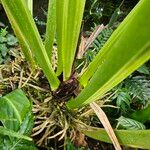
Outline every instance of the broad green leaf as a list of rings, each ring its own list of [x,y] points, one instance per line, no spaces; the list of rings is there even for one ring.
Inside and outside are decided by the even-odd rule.
[[[150,121],[150,103],[145,109],[137,111],[131,114],[130,117],[134,119],[143,123],[147,122],[145,121]]]
[[[150,11],[149,6],[150,8],[150,1],[146,0],[141,0],[138,4],[127,17],[113,34],[98,54],[93,61],[89,66],[89,67],[81,77],[80,80],[81,85],[87,85],[79,95],[76,99],[68,102],[68,106],[71,108],[75,108],[92,102],[100,98],[104,94],[118,84],[140,66],[145,62],[150,59],[150,19],[149,15]],[[94,76],[91,78],[92,74]],[[90,80],[88,84],[89,78]]]
[[[2,0],[2,3],[5,10],[10,21],[18,39],[19,39],[21,45],[23,45],[24,51],[24,53],[27,53],[26,57],[28,58],[28,54],[30,53],[30,49],[31,50],[41,68],[42,68],[44,73],[49,81],[49,82],[53,91],[55,89],[59,86],[59,81],[53,70],[50,62],[50,58],[49,58],[42,41],[40,37],[39,33],[32,17],[28,9],[24,0],[11,0],[11,4],[9,0]]]
[[[52,52],[53,44],[55,36],[56,26],[56,0],[49,0],[48,13],[47,22],[46,31],[45,44],[45,48],[50,59],[52,58]]]
[[[9,120],[10,121],[17,121],[17,119],[13,118],[11,118],[9,117],[4,114],[0,113],[0,120],[3,121]]]
[[[135,120],[128,118],[126,118],[122,116],[116,120],[118,120],[118,122],[117,126],[122,129],[133,130],[144,130],[145,129],[145,125],[144,125],[141,123]]]
[[[74,60],[75,55],[78,41],[81,25],[85,3],[85,0],[80,0],[82,1],[76,0],[63,0],[61,1],[57,1],[57,33],[58,51],[58,69],[59,70],[59,64],[61,68],[62,68],[62,64],[63,61],[63,77],[65,81],[66,80],[69,79],[70,76],[72,72],[72,67]],[[58,71],[60,75],[61,72],[62,70],[60,69],[61,71],[60,71]],[[59,60],[62,59],[62,62]]]
[[[30,109],[31,105],[29,101],[22,91],[23,90],[17,89],[19,90],[16,90],[12,92],[1,98],[0,99],[0,113],[1,113],[5,116],[10,119],[10,120],[5,120],[5,121],[3,120],[1,121],[5,128],[6,127],[8,129],[15,130],[13,131],[18,131],[18,130],[24,119],[27,113]],[[12,119],[16,119],[15,120],[11,120]]]
[[[36,148],[33,143],[34,142],[31,142],[32,139],[28,137],[31,134],[33,126],[33,121],[34,121],[33,117],[31,104],[25,95],[22,91],[23,90],[18,89],[1,98],[0,99],[0,120],[3,126],[4,127],[0,127],[0,149],[11,149],[18,150],[23,148],[24,147],[32,147],[32,149],[36,149]],[[29,140],[31,141],[26,141]]]
[[[21,134],[13,131],[14,130],[10,130],[1,126],[0,127],[0,134],[2,135],[6,135],[11,137],[15,137],[21,139],[23,139],[31,141],[33,140],[29,137]]]
[[[20,128],[18,132],[21,134],[24,134],[29,136],[32,132],[32,129],[34,124],[34,120],[33,115],[31,111],[32,111],[32,107],[28,113],[27,113],[25,118],[24,118],[23,122],[20,126]]]
[[[115,133],[118,139],[120,144],[123,145],[135,148],[148,149],[150,149],[150,144],[149,140],[150,130],[135,130],[137,131],[131,130],[115,130]],[[112,143],[107,134],[105,130],[100,128],[92,128],[94,129],[85,130],[82,132],[86,135],[97,140],[104,141],[102,142]]]

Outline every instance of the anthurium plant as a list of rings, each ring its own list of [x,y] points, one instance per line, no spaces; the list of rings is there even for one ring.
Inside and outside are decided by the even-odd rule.
[[[107,92],[122,81],[143,64],[150,59],[150,16],[149,18],[150,10],[150,0],[140,0],[136,6],[129,14],[119,26],[112,35],[87,68],[85,68],[78,74],[74,68],[74,64],[78,50],[78,43],[80,40],[80,32],[85,4],[86,0],[49,0],[46,32],[45,41],[43,42],[33,19],[32,14],[27,4],[24,0],[1,0],[3,6],[5,10],[14,31],[19,41],[24,55],[27,61],[31,64],[33,69],[35,69],[37,65],[43,70],[44,74],[49,82],[54,99],[58,99],[64,101],[66,108],[72,110],[80,108],[93,102],[99,99]],[[121,144],[133,147],[146,148],[150,148],[150,142],[145,142],[149,137],[149,130],[136,131],[116,130],[116,134],[120,143]],[[107,142],[111,142],[103,129],[94,129],[92,131],[84,130],[83,133],[96,139]],[[53,46],[55,37],[56,38],[57,48],[57,68],[53,69],[52,64]],[[22,121],[16,109],[15,109],[17,118]],[[73,94],[76,89],[79,89],[75,97]],[[136,140],[129,140],[131,139],[136,137]],[[19,135],[25,139],[26,137]],[[8,100],[7,97],[4,98]],[[13,103],[8,101],[11,104]]]

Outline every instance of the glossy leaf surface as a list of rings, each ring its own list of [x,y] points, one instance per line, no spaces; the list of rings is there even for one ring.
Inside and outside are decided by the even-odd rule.
[[[119,83],[145,62],[150,59],[150,19],[149,15],[150,11],[149,6],[150,8],[150,1],[146,0],[141,0],[138,4],[121,24],[118,28],[113,34],[93,61],[80,79],[80,84],[86,86],[76,99],[67,103],[70,108],[75,108],[92,102],[100,98],[100,97]],[[88,84],[89,78],[90,80]]]
[[[120,144],[123,145],[136,148],[148,149],[150,148],[150,144],[149,140],[150,130],[135,130],[137,131],[131,130],[133,131],[129,130],[115,130],[115,133],[118,139]],[[91,130],[89,130],[85,131],[84,129],[83,133],[88,136],[97,140],[103,141],[104,142],[111,143],[111,141],[108,136],[105,130],[100,128],[94,128]]]

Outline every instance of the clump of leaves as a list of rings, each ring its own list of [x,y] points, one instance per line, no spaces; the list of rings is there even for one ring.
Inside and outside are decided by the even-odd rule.
[[[150,99],[150,82],[149,78],[150,72],[149,74],[149,69],[148,65],[145,64],[136,71],[125,80],[119,85],[115,88],[112,90],[116,92],[115,93],[113,97],[111,99],[116,101],[116,105],[119,107],[123,114],[124,112],[129,113],[132,109],[132,111],[137,110],[138,110],[142,109],[146,107],[148,102]]]
[[[7,28],[4,28],[0,29],[0,64],[4,63],[5,62],[10,59],[9,51],[18,45],[18,41],[16,37],[11,34],[10,35],[7,31]]]
[[[52,91],[58,93],[54,98],[58,96],[61,92],[65,90],[67,86],[71,87],[70,84],[74,83],[74,76],[72,76],[72,70],[77,44],[85,1],[57,1],[57,3],[50,3],[48,19],[48,23],[45,43],[43,44],[34,22],[30,13],[26,7],[24,1],[18,0],[12,3],[9,3],[9,0],[2,0],[6,11],[8,10],[8,16],[11,22],[16,33],[18,33],[18,38],[22,44],[22,49],[24,53],[28,59],[32,63],[34,58],[42,69],[48,80],[51,86]],[[102,53],[98,53],[93,61],[79,79],[79,84],[85,87],[79,95],[73,101],[73,98],[69,101],[66,104],[69,109],[74,109],[88,104],[98,99],[104,95],[108,91],[119,83],[141,65],[149,59],[150,53],[149,48],[144,46],[149,44],[149,37],[147,34],[145,35],[141,34],[146,31],[149,32],[149,26],[148,24],[150,20],[146,20],[144,28],[140,28],[138,35],[136,29],[139,28],[139,23],[143,25],[144,17],[148,16],[149,6],[147,1],[142,1],[130,15],[126,19],[112,36],[105,46],[101,51]],[[55,35],[55,28],[57,33],[58,49],[57,48],[58,56],[58,60],[57,71],[53,70],[51,63],[51,59],[53,43]],[[135,37],[139,37],[140,34],[142,39],[137,38],[138,45],[133,41]],[[132,46],[127,47],[129,48],[124,47],[125,43],[127,43]],[[63,77],[62,81],[58,76],[63,73]],[[68,87],[66,93],[70,94],[70,90]],[[56,18],[52,23],[51,19],[52,17]],[[41,124],[40,129],[36,134],[41,133]],[[72,10],[78,10],[75,8],[79,8],[78,11],[72,12]],[[52,11],[52,6],[56,10]],[[23,16],[23,21],[19,19]],[[25,22],[27,26],[23,26]],[[51,136],[48,138],[52,138],[55,136]],[[125,56],[122,59],[122,54]],[[139,14],[143,14],[140,17]],[[56,107],[60,107],[57,104]],[[47,119],[47,116],[43,118]],[[28,35],[29,28],[30,30]],[[132,35],[130,31],[132,31]],[[127,137],[131,137],[130,135]]]
[[[127,91],[126,89],[119,89],[113,97],[113,99],[116,99],[116,104],[119,108],[125,112],[129,110],[130,109],[131,97]]]
[[[128,90],[129,94],[133,96],[131,97],[134,99],[135,103],[136,101],[140,103],[144,106],[145,106],[150,98],[150,80],[149,80],[144,76],[136,76],[134,77],[126,80],[125,85]]]

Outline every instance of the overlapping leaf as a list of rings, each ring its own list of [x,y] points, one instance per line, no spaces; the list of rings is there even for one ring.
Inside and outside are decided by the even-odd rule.
[[[68,102],[68,106],[71,108],[75,108],[89,103],[100,98],[102,95],[111,89],[119,83],[145,62],[150,59],[150,36],[149,38],[150,30],[150,20],[149,15],[150,11],[149,6],[150,8],[150,1],[141,0],[135,8],[127,17],[113,34],[93,61],[80,79],[80,83],[85,86],[87,83],[87,85],[75,100]],[[92,74],[94,76],[91,78]],[[90,80],[88,84],[89,78]]]
[[[50,57],[49,57],[41,39],[39,33],[32,17],[30,13],[24,0],[12,0],[10,4],[10,1],[8,0],[2,0],[2,3],[9,19],[15,32],[17,37],[19,40],[26,58],[32,61],[33,57],[32,56],[33,56],[37,59],[36,60],[40,66],[43,70],[43,71],[50,83],[53,90],[57,88],[59,85],[59,81],[54,72],[52,69],[52,67],[50,61]],[[31,52],[31,50],[33,55],[31,56]]]
[[[80,0],[82,1],[76,0],[62,0],[56,2],[57,4],[57,8],[56,6],[57,12],[57,33],[58,51],[58,69],[57,74],[59,75],[63,70],[63,74],[64,80],[67,80],[70,76],[72,71],[72,67],[74,60],[75,55],[80,31],[82,18],[84,9],[85,1],[86,0]]]

